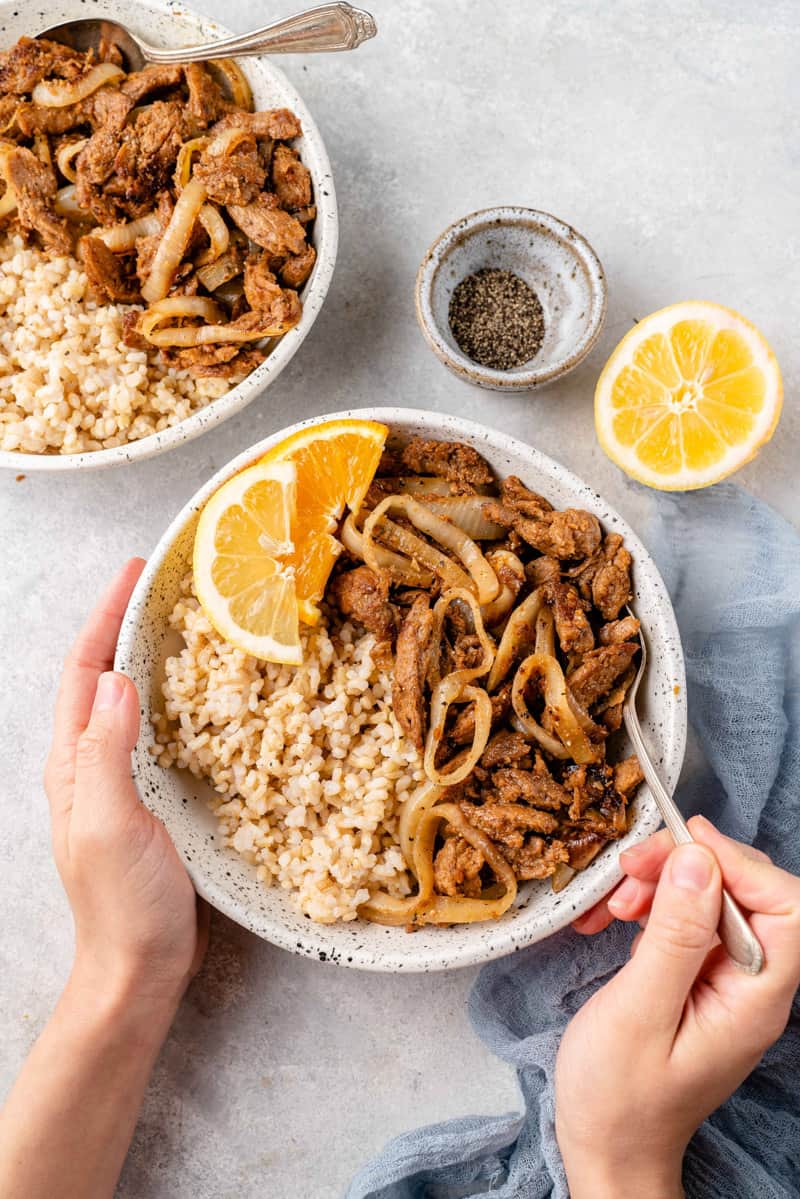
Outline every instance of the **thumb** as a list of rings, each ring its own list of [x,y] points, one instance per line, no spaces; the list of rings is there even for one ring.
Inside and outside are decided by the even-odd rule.
[[[721,874],[716,860],[709,850],[697,844],[678,845],[670,855],[661,874],[648,921],[634,956],[617,977],[620,983],[627,982],[633,1001],[651,1026],[673,1034],[680,1022],[685,1002],[717,934],[721,901]]]
[[[139,802],[131,777],[131,752],[137,741],[139,730],[138,696],[135,686],[125,675],[113,671],[100,674],[89,722],[76,746],[75,789],[73,804],[72,823],[93,823],[96,819],[104,824],[122,809]]]

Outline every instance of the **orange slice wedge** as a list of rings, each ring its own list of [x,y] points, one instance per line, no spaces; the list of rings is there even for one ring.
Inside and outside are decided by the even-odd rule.
[[[294,550],[286,557],[286,564],[293,569],[300,620],[309,624],[316,624],[320,617],[319,606],[333,563],[343,547],[334,535],[346,507],[355,512],[359,509],[379,463],[388,432],[386,425],[366,420],[344,419],[317,424],[301,430],[271,448],[260,461],[261,466],[290,462],[296,471],[296,506],[291,528]]]

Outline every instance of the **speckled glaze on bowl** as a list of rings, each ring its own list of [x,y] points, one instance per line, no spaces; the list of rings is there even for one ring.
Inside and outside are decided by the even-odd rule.
[[[312,177],[317,210],[312,239],[318,256],[311,276],[300,293],[304,307],[300,322],[274,345],[268,357],[249,376],[223,396],[168,429],[119,447],[70,455],[0,451],[0,466],[17,472],[86,470],[116,466],[154,456],[189,441],[237,413],[265,390],[298,351],[321,309],[334,270],[338,239],[338,214],[330,163],[321,135],[300,94],[267,56],[238,60],[251,85],[256,108],[288,107],[300,117],[304,134],[295,144]],[[38,7],[10,1],[0,4],[0,48],[5,49],[19,38],[73,19],[108,17],[123,24],[153,44],[174,47],[196,44],[227,36],[230,31],[174,0],[61,0]]]
[[[134,776],[143,800],[165,823],[201,895],[236,922],[287,950],[353,968],[397,972],[432,971],[475,964],[518,950],[557,931],[595,903],[619,880],[618,850],[646,836],[661,824],[653,798],[643,784],[635,801],[633,828],[618,846],[607,849],[559,895],[553,893],[548,882],[523,885],[517,904],[497,922],[407,932],[360,921],[332,926],[317,925],[297,912],[286,892],[259,883],[255,870],[220,842],[214,816],[205,804],[210,790],[186,772],[159,767],[149,750],[154,741],[148,714],[162,703],[163,662],[181,643],[166,624],[189,564],[198,512],[220,484],[289,433],[315,421],[309,421],[277,433],[245,451],[208,481],[170,524],[153,553],[133,595],[123,622],[115,666],[132,677],[142,700],[142,732],[134,754]],[[635,560],[635,607],[647,631],[652,664],[640,690],[640,712],[645,737],[667,786],[675,786],[683,760],[686,732],[684,664],[677,627],[667,591],[647,551],[626,523],[594,491],[559,464],[520,441],[459,418],[408,409],[382,408],[337,413],[317,420],[357,416],[385,422],[402,441],[416,435],[465,441],[486,457],[501,478],[513,472],[559,507],[579,505],[595,513],[606,528],[623,534]]]
[[[548,213],[521,207],[498,207],[478,211],[450,225],[430,247],[420,267],[416,283],[416,312],[423,334],[438,358],[455,374],[473,384],[497,391],[530,390],[563,376],[585,358],[597,340],[605,318],[607,291],[603,267],[589,243],[572,227]],[[449,326],[449,304],[454,289],[463,278],[483,268],[497,268],[514,272],[536,292],[543,307],[545,325],[544,342],[536,355],[526,363],[506,371],[491,369],[472,360],[459,349]]]

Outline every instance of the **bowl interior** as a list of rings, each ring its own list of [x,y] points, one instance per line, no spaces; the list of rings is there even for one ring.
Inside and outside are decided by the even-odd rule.
[[[300,117],[304,135],[294,144],[312,176],[317,213],[312,238],[318,256],[312,274],[302,289],[303,313],[299,323],[273,345],[267,358],[251,374],[224,395],[172,427],[119,447],[71,455],[41,454],[0,451],[0,466],[20,471],[96,469],[150,457],[193,438],[236,413],[269,385],[300,347],[318,314],[330,284],[336,257],[338,234],[338,214],[330,165],[323,140],[304,101],[283,73],[266,56],[239,60],[253,92],[254,103],[257,109],[288,107]],[[33,14],[22,6],[14,8],[10,2],[0,4],[0,48],[7,48],[22,36],[75,19],[106,17],[121,23],[153,45],[175,48],[226,37],[230,32],[211,19],[170,0],[89,0],[55,0],[44,13]]]
[[[440,347],[462,371],[476,380],[507,387],[522,383],[530,386],[562,372],[588,352],[601,327],[605,306],[605,290],[602,269],[591,248],[573,229],[547,214],[515,209],[499,209],[475,214],[450,228],[433,248],[421,274],[419,303],[422,319],[440,341]],[[507,371],[495,371],[477,364],[460,350],[450,329],[449,308],[454,287],[468,275],[485,268],[509,270],[525,281],[536,292],[543,308],[545,327],[543,344],[533,359]]]
[[[232,919],[286,949],[357,968],[396,971],[436,970],[488,960],[540,939],[561,928],[603,896],[618,879],[617,848],[603,851],[592,865],[557,896],[546,882],[524,885],[517,905],[495,923],[423,929],[411,936],[403,930],[359,922],[329,926],[315,924],[297,912],[286,892],[260,884],[254,869],[220,843],[213,814],[207,808],[208,789],[187,773],[160,768],[149,750],[154,743],[149,714],[160,706],[164,659],[179,646],[166,624],[189,564],[197,513],[218,485],[286,434],[285,430],[245,452],[216,475],[175,519],[151,558],[129,606],[121,632],[116,666],[130,675],[138,687],[142,705],[142,733],[134,754],[134,775],[144,801],[166,824],[200,893]],[[622,532],[635,560],[635,606],[647,632],[652,661],[639,693],[643,730],[667,786],[675,786],[683,759],[686,725],[683,659],[673,613],[663,582],[643,546],[621,518],[590,489],[555,462],[518,441],[457,418],[407,410],[381,409],[338,414],[383,420],[404,440],[416,434],[464,441],[481,451],[501,477],[513,472],[559,507],[578,506],[594,511],[606,529]],[[635,801],[633,827],[620,846],[634,842],[658,827],[660,819],[652,797],[643,784]]]

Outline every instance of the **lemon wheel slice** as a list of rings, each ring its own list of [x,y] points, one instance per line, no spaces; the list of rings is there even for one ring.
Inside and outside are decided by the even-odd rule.
[[[233,646],[260,659],[298,665],[302,660],[291,533],[296,503],[296,469],[290,461],[257,464],[232,477],[209,499],[200,516],[194,540],[193,567],[195,591],[204,612],[218,633]]]
[[[346,507],[355,512],[359,509],[379,463],[388,432],[387,427],[380,423],[356,418],[324,422],[304,428],[271,448],[260,461],[264,466],[281,462],[291,462],[296,470],[296,510],[292,525],[293,552],[285,560],[294,569],[300,620],[314,625],[319,619],[319,604],[335,560],[343,548],[334,535]]]
[[[607,455],[628,475],[652,487],[664,490],[690,490],[718,482],[749,461],[772,436],[782,409],[782,380],[775,356],[761,333],[740,314],[712,302],[690,301],[664,308],[639,322],[616,347],[599,378],[595,395],[595,421],[598,438]]]

